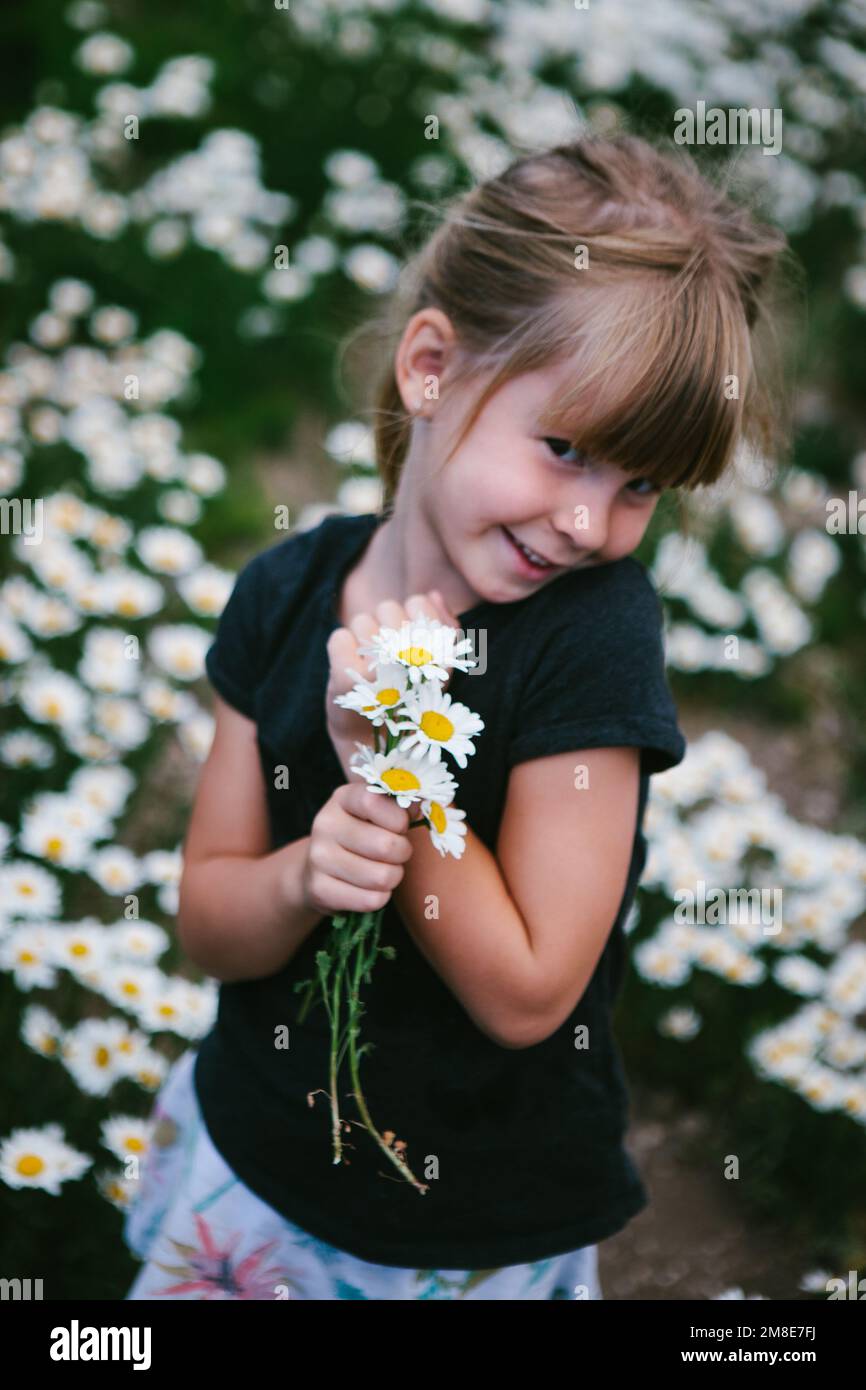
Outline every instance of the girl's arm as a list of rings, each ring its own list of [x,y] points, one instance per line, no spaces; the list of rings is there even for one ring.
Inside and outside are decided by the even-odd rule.
[[[622,901],[631,858],[639,792],[639,750],[629,746],[561,753],[520,763],[512,769],[495,857],[468,826],[463,857],[439,856],[425,829],[410,830],[415,850],[392,899],[415,944],[482,1030],[504,1048],[532,1046],[548,1037],[576,1007],[592,976]],[[588,770],[579,780],[574,776],[577,765]]]
[[[260,978],[277,972],[289,961],[323,915],[303,905],[302,878],[309,836],[270,852],[265,792],[256,742],[256,725],[215,695],[216,730],[210,753],[201,773],[184,848],[178,919],[178,937],[185,954],[208,975],[226,981]]]

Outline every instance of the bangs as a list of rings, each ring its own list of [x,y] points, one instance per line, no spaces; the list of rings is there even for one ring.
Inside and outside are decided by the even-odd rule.
[[[751,351],[747,324],[733,297],[723,293],[711,277],[653,277],[615,288],[595,285],[569,304],[572,315],[576,304],[581,316],[577,336],[571,318],[571,350],[560,354],[565,385],[549,401],[537,418],[539,431],[566,439],[574,448],[665,488],[692,488],[713,483],[722,475],[736,448],[751,371]],[[556,338],[562,342],[560,322]]]

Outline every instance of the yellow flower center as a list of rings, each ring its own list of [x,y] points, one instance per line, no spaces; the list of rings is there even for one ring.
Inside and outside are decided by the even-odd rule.
[[[43,1160],[40,1156],[33,1154],[27,1154],[21,1156],[16,1165],[16,1171],[23,1176],[30,1177],[38,1175],[44,1169],[45,1165]]]
[[[434,801],[430,803],[430,813],[429,818],[432,822],[434,827],[440,834],[445,831],[447,824],[447,820],[446,815],[441,805]]]
[[[455,726],[446,716],[436,711],[431,710],[424,713],[420,722],[420,729],[430,738],[446,743],[454,734]]]
[[[26,950],[19,951],[18,959],[21,964],[30,964],[35,962],[36,958],[32,953]]]
[[[399,792],[420,789],[421,783],[415,774],[405,767],[394,767],[385,771],[381,777],[382,782],[393,792]]]
[[[131,1152],[140,1152],[144,1150],[145,1146],[139,1137],[133,1135],[127,1137],[124,1142],[125,1148]]]
[[[122,993],[131,996],[137,996],[139,993],[139,989],[136,983],[131,980],[123,981],[122,988]]]
[[[108,1065],[110,1058],[110,1052],[105,1046],[99,1046],[94,1053],[94,1060],[96,1064],[103,1067]]]
[[[377,699],[380,704],[389,706],[398,703],[400,699],[400,693],[395,687],[380,689],[377,693]]]
[[[47,841],[45,847],[45,853],[48,858],[54,859],[58,857],[62,850],[63,846],[63,842],[60,837],[54,836]]]
[[[60,717],[61,711],[61,705],[56,699],[48,698],[45,702],[43,707],[45,715],[49,719],[55,719]]]
[[[408,664],[414,666],[423,666],[432,660],[432,654],[429,650],[422,647],[409,647],[402,650],[398,653],[398,658]]]
[[[19,895],[24,896],[32,896],[35,890],[32,885],[27,883],[20,883],[17,888]]]
[[[85,943],[81,942],[76,942],[71,945],[70,952],[71,954],[77,956],[83,956],[89,954],[89,949]]]

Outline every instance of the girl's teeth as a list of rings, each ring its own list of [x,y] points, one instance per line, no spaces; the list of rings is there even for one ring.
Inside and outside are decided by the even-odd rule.
[[[533,552],[523,545],[518,541],[517,543],[519,547],[528,558],[533,563],[540,567],[549,567],[548,562],[543,560]]]

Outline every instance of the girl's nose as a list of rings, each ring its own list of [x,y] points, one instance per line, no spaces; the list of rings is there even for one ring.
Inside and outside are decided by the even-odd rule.
[[[564,515],[557,527],[575,551],[574,563],[578,562],[583,552],[596,552],[602,550],[608,538],[612,500],[604,491],[594,489],[585,491],[579,502],[572,504],[572,510]]]

